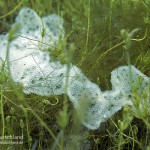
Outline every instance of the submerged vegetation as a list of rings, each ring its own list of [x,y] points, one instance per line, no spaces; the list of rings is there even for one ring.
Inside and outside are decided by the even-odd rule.
[[[20,9],[24,7],[29,7],[36,11],[41,17],[54,13],[60,15],[64,20],[65,36],[65,40],[57,45],[56,49],[52,54],[53,59],[68,64],[72,63],[81,68],[84,73],[93,82],[99,85],[103,91],[111,88],[110,83],[110,72],[119,66],[126,65],[134,65],[145,74],[149,77],[150,73],[150,0],[75,0],[24,0],[20,1],[8,0],[0,0],[0,33],[9,32],[9,35],[14,35],[14,30],[10,30],[13,23]],[[33,94],[25,95],[22,91],[21,85],[16,85],[5,71],[3,66],[5,62],[2,62],[0,76],[0,133],[0,142],[5,142],[4,136],[12,135],[15,139],[11,139],[9,144],[0,144],[0,149],[30,149],[34,150],[38,149],[45,150],[51,149],[88,150],[101,150],[105,149],[110,150],[135,150],[150,150],[150,89],[149,85],[142,93],[138,93],[133,87],[133,101],[134,107],[126,106],[106,122],[102,123],[99,129],[92,131],[82,126],[79,121],[82,117],[82,111],[76,113],[68,99],[67,95],[56,96],[52,97],[41,96]],[[10,144],[15,141],[23,142],[20,144]],[[84,110],[87,104],[85,103],[81,109]],[[10,42],[16,37],[10,36]],[[7,47],[9,48],[9,43]]]

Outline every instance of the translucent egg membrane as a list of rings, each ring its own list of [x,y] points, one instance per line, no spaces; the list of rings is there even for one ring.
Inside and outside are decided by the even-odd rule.
[[[21,29],[17,31],[17,38],[11,42],[10,49],[9,59],[10,65],[10,71],[13,81],[22,85],[23,91],[26,94],[35,94],[45,96],[51,96],[64,94],[65,90],[65,81],[68,80],[67,94],[70,100],[74,106],[80,118],[82,124],[88,128],[93,130],[99,128],[101,123],[105,121],[112,116],[125,105],[132,105],[132,94],[135,89],[140,93],[143,92],[150,82],[150,79],[133,66],[122,66],[113,70],[111,73],[112,90],[108,91],[101,91],[100,87],[96,84],[92,82],[83,74],[81,69],[76,66],[71,64],[69,72],[69,77],[66,75],[67,71],[67,66],[62,64],[58,61],[52,61],[51,56],[51,52],[46,49],[50,48],[53,52],[59,42],[59,40],[63,40],[65,32],[63,26],[63,19],[55,14],[49,15],[42,18],[39,17],[36,12],[29,8],[22,8],[16,18],[15,23],[20,24]],[[2,34],[0,37],[0,55],[1,59],[0,64],[3,60],[6,62],[6,54],[8,34]],[[7,70],[7,62],[5,65],[6,72]]]

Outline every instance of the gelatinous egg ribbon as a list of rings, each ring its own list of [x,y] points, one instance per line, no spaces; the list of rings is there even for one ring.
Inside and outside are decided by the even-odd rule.
[[[69,72],[69,77],[66,74],[67,70],[67,65],[63,65],[58,61],[53,61],[51,57],[51,52],[55,50],[60,40],[63,40],[65,32],[63,26],[63,19],[55,14],[49,15],[42,18],[39,17],[36,12],[29,8],[22,8],[16,18],[15,23],[19,24],[22,27],[14,34],[17,34],[17,38],[10,42],[10,47],[9,58],[10,66],[10,70],[13,81],[22,85],[24,94],[29,94],[33,93],[38,95],[47,96],[52,96],[64,94],[65,90],[65,83],[67,76],[68,78],[68,84],[67,93],[66,93],[76,109],[79,116],[83,125],[90,129],[96,129],[100,126],[101,122],[105,121],[113,115],[125,105],[132,105],[132,92],[134,86],[139,93],[144,91],[150,82],[150,79],[133,66],[122,66],[116,69],[111,72],[111,76],[112,90],[103,92],[97,84],[93,83],[82,73],[81,69],[76,66],[71,64]],[[8,41],[8,34],[2,34],[0,37],[0,54],[1,60],[6,62],[6,52]],[[7,62],[5,66],[7,72]]]

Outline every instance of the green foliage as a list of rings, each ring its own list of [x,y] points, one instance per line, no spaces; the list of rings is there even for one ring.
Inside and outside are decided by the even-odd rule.
[[[22,119],[20,121],[20,126],[22,130],[24,127],[24,123]]]
[[[67,127],[69,116],[68,118],[68,113],[66,107],[64,110],[59,112],[57,119],[57,122],[59,126],[63,129],[65,129]]]
[[[31,7],[41,16],[47,15],[53,13],[61,15],[64,19],[64,23],[66,35],[64,40],[57,45],[55,51],[48,49],[54,61],[58,60],[68,64],[72,63],[80,67],[83,71],[92,81],[97,83],[103,89],[110,89],[109,76],[110,72],[115,68],[121,65],[132,64],[136,65],[146,75],[150,76],[150,50],[149,39],[150,33],[149,29],[150,19],[150,0],[144,0],[71,0],[24,0],[20,1],[8,0],[0,0],[0,33],[5,32],[9,32],[9,45],[16,37],[16,33],[20,28],[17,24],[11,29],[11,25],[19,11],[23,7]],[[150,130],[150,103],[150,90],[149,85],[143,93],[139,93],[133,88],[133,101],[134,107],[125,106],[123,110],[118,113],[112,118],[105,123],[96,131],[90,131],[85,137],[79,121],[73,112],[72,107],[65,96],[51,97],[43,97],[35,95],[23,95],[21,85],[14,84],[8,76],[4,69],[4,61],[0,68],[0,85],[1,89],[0,110],[0,136],[9,134],[18,136],[23,134],[23,145],[12,145],[12,148],[8,145],[0,145],[0,149],[31,149],[33,145],[38,149],[57,148],[62,149],[68,144],[70,149],[79,149],[79,145],[85,146],[85,142],[89,142],[92,150],[105,149],[127,149],[138,150],[143,149],[150,150],[149,142]],[[79,118],[84,117],[84,111],[88,106],[88,101],[83,97],[81,111],[77,112]],[[80,137],[77,144],[68,143],[72,137]],[[46,34],[44,27],[41,31],[42,38]],[[38,143],[36,144],[37,139]]]

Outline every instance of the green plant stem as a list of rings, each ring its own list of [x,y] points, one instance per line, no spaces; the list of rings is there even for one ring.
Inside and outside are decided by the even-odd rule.
[[[65,81],[64,94],[64,99],[63,110],[66,114],[67,112],[67,106],[68,96],[67,95],[69,83],[69,79],[70,65],[70,51],[68,50],[66,50],[66,62],[67,66],[66,75]],[[64,130],[66,129],[62,128],[61,133],[61,142],[60,146],[61,144],[60,150],[63,150],[64,140]],[[66,119],[68,119],[67,117]]]
[[[28,141],[29,150],[31,149],[31,147],[30,134],[28,124],[28,118],[27,117],[25,118],[26,122],[26,127],[27,131]]]
[[[111,26],[112,18],[112,13],[113,1],[111,0],[110,2],[110,6],[109,19],[109,35],[110,41],[109,45],[110,43],[109,48],[113,47],[112,46],[112,40],[111,42],[112,36]]]
[[[118,150],[119,150],[123,149],[121,148],[122,146],[123,136],[122,131],[120,131],[119,136],[119,137]]]
[[[0,16],[0,19],[4,18],[12,14],[13,13],[23,4],[24,0],[22,0],[20,3],[9,12],[6,14],[2,16]]]
[[[15,94],[18,96],[18,101],[19,99],[21,103],[29,109],[30,109],[31,113],[36,117],[41,124],[50,134],[60,148],[60,145],[57,140],[54,134],[49,128],[46,124],[34,111],[24,100],[24,98],[18,91],[14,85],[13,80],[11,74],[10,63],[9,59],[10,47],[11,41],[8,41],[6,52],[6,60],[8,72],[8,76],[10,80],[10,84],[12,88],[13,89]]]
[[[87,53],[87,50],[89,38],[90,24],[90,16],[91,12],[90,14],[91,9],[90,11],[91,3],[91,1],[89,0],[88,5],[88,15],[87,26],[87,30],[86,43],[86,49],[85,49]]]
[[[3,104],[3,100],[2,91],[3,93],[2,84],[1,87],[1,101],[0,99],[1,103],[1,111],[2,125],[2,143],[4,140],[3,136],[4,138],[5,128],[5,124],[4,115]]]
[[[60,146],[61,144],[60,150],[63,150],[64,142],[64,129],[62,129],[61,132],[61,138],[60,141],[61,139],[60,144],[61,142]]]

